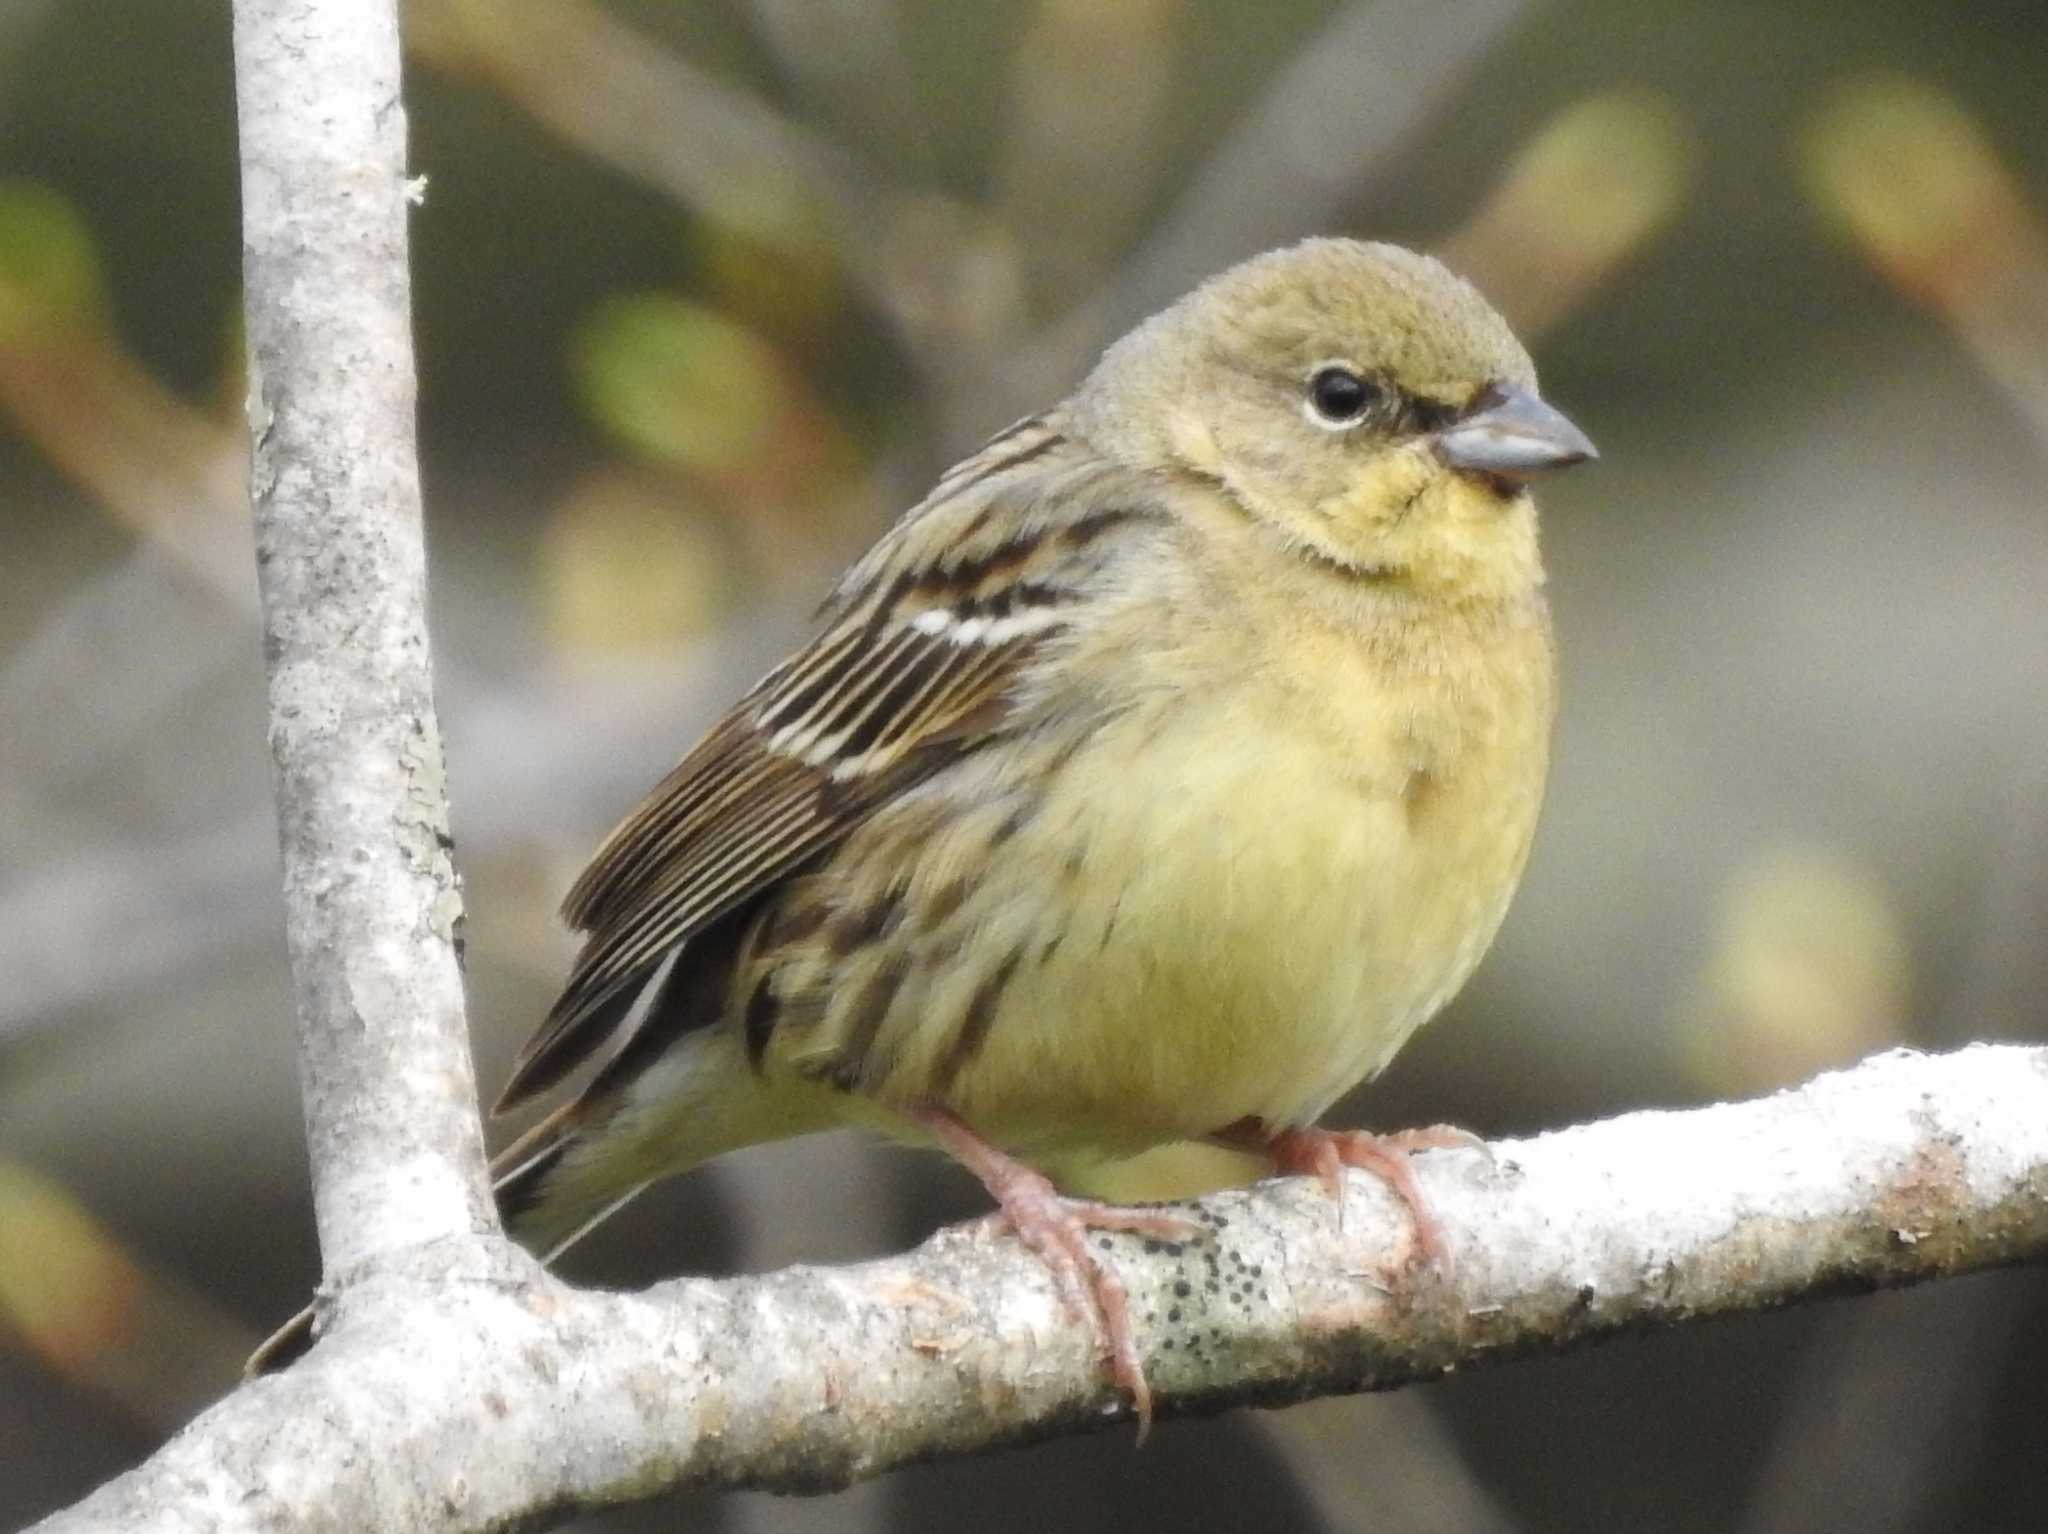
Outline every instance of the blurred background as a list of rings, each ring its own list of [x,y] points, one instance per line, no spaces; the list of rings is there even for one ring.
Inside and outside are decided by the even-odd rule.
[[[1070,386],[1107,339],[1205,274],[1305,232],[1353,232],[1433,248],[1490,292],[1604,457],[1542,498],[1567,687],[1553,787],[1533,866],[1498,948],[1468,992],[1344,1113],[1379,1128],[1449,1120],[1491,1136],[1771,1089],[1885,1046],[2048,1035],[2048,234],[2048,12],[2016,0],[1718,0],[1026,0],[414,0],[407,9],[418,337],[438,663],[468,917],[475,1046],[486,1091],[552,996],[570,951],[552,908],[596,838],[803,626],[827,579],[959,452]],[[297,1105],[243,482],[235,142],[226,6],[215,0],[8,0],[0,17],[0,1527],[74,1500],[228,1388],[253,1341],[301,1303],[317,1272]],[[1165,1427],[1135,1456],[1127,1432],[903,1474],[825,1501],[693,1497],[589,1520],[604,1528],[863,1529],[1914,1530],[2037,1528],[2048,1491],[2048,1278],[2035,1269],[1644,1339],[1377,1397]],[[575,1254],[574,1276],[607,1285],[892,1251],[982,1204],[963,1176],[907,1155],[825,1140],[747,1154],[649,1196]]]

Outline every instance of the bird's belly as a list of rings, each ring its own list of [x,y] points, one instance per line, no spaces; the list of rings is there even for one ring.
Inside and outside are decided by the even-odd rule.
[[[1088,1148],[1117,1154],[1173,1138],[1200,1136],[1251,1115],[1275,1125],[1306,1123],[1381,1067],[1470,974],[1497,929],[1527,849],[1540,781],[1480,805],[1445,802],[1467,791],[1455,781],[1435,787],[1425,811],[1395,785],[1359,781],[1320,739],[1221,732],[1198,718],[1128,754],[1117,793],[1100,793],[1103,778],[1085,770],[1065,774],[1015,853],[1041,867],[1073,867],[1069,899],[1047,905],[976,1054],[948,1086],[947,1101],[970,1122],[1024,1153]],[[1097,745],[1105,771],[1118,762],[1117,740]]]

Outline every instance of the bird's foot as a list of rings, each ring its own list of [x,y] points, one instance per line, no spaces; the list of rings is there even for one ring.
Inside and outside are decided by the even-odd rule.
[[[1047,1267],[1065,1303],[1078,1318],[1092,1321],[1103,1339],[1113,1381],[1131,1398],[1142,1443],[1152,1421],[1152,1400],[1131,1327],[1128,1294],[1120,1278],[1103,1263],[1086,1238],[1089,1230],[1126,1230],[1164,1240],[1187,1240],[1205,1232],[1200,1223],[1159,1211],[1062,1196],[1047,1177],[982,1138],[954,1115],[941,1109],[924,1108],[915,1115],[941,1146],[979,1178],[999,1207],[990,1220],[1019,1238]]]
[[[1215,1137],[1219,1143],[1260,1153],[1270,1159],[1277,1173],[1316,1176],[1333,1199],[1341,1196],[1343,1168],[1367,1170],[1380,1178],[1409,1210],[1417,1254],[1423,1262],[1448,1275],[1451,1258],[1442,1228],[1415,1178],[1409,1157],[1417,1151],[1436,1149],[1475,1149],[1492,1162],[1491,1148],[1478,1136],[1445,1124],[1385,1134],[1306,1127],[1272,1132],[1256,1119],[1231,1125]]]

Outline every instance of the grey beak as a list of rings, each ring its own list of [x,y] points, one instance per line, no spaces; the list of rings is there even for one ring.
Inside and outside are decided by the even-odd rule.
[[[1452,467],[1516,480],[1598,458],[1594,445],[1567,417],[1524,389],[1496,384],[1478,399],[1473,412],[1439,432],[1436,439],[1439,453]]]

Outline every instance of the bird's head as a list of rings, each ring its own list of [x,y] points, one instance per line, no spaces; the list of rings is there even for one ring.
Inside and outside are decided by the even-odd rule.
[[[1591,442],[1567,419],[1540,399],[1529,355],[1478,291],[1431,258],[1389,245],[1320,238],[1255,258],[1214,278],[1113,345],[1073,400],[1074,420],[1099,446],[1138,468],[1197,476],[1221,488],[1241,511],[1301,554],[1360,574],[1472,594],[1527,587],[1540,579],[1528,478],[1597,456]]]

